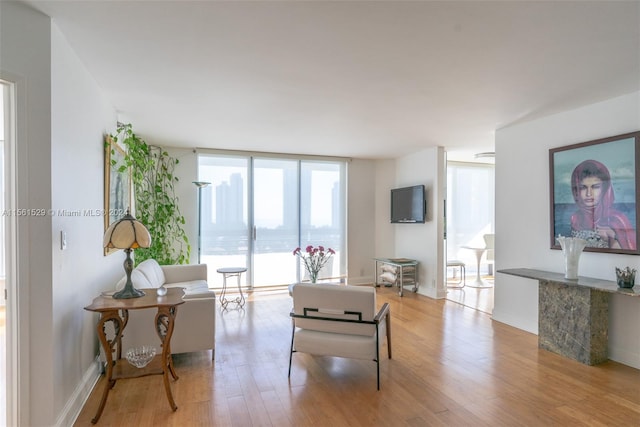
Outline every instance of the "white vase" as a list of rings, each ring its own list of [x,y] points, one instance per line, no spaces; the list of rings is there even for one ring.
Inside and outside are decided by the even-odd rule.
[[[579,258],[583,250],[587,244],[586,240],[578,238],[558,236],[557,239],[563,251],[565,262],[565,279],[575,280],[578,279]]]

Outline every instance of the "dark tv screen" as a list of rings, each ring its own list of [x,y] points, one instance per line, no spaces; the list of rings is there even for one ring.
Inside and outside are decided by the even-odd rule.
[[[394,189],[391,190],[391,223],[424,223],[426,214],[425,193],[425,188],[423,184],[414,186]]]

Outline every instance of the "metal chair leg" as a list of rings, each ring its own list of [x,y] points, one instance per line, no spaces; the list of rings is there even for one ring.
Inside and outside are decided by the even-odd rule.
[[[290,354],[289,363],[288,374],[288,378],[290,378],[292,362],[293,346],[294,342],[295,330],[295,324],[293,324],[292,333],[291,343],[290,348]]]

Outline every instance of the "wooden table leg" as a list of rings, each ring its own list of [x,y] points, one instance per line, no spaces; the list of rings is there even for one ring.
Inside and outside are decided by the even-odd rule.
[[[173,398],[169,378],[169,372],[176,381],[178,377],[174,369],[171,355],[170,342],[174,327],[174,322],[177,311],[177,307],[173,307],[158,307],[158,312],[155,319],[156,325],[156,330],[161,341],[162,351],[163,378],[165,390],[170,406],[173,411],[177,411],[177,406]]]
[[[105,296],[98,296],[85,310],[101,313],[97,326],[97,333],[106,358],[106,382],[97,412],[92,420],[94,424],[98,422],[105,407],[109,393],[118,379],[133,378],[149,375],[163,375],[163,380],[168,401],[173,411],[177,409],[170,387],[169,373],[176,380],[178,379],[171,356],[170,340],[173,333],[177,306],[184,303],[184,289],[168,289],[166,296],[145,295],[137,299],[115,299]],[[151,365],[134,370],[128,365],[126,360],[122,360],[122,340],[123,332],[127,325],[129,317],[128,310],[147,309],[157,307],[154,326],[161,341],[162,349],[161,355],[156,355]],[[105,326],[108,322],[113,322],[114,339],[108,340]]]
[[[120,354],[121,340],[124,322],[122,318],[118,315],[118,310],[102,312],[101,317],[97,325],[97,331],[98,337],[105,353],[106,361],[106,369],[105,384],[102,397],[97,411],[91,422],[95,425],[100,418],[106,404],[107,398],[116,381],[112,379],[113,367],[113,356],[114,346]],[[115,333],[113,340],[108,340],[106,336],[105,326],[107,322],[112,322]]]

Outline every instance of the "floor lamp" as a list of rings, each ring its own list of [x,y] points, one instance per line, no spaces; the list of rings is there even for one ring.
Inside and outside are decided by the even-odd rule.
[[[194,185],[197,187],[198,191],[198,263],[201,263],[201,248],[202,244],[201,239],[202,241],[201,232],[201,195],[202,189],[206,187],[211,184],[210,182],[194,181]]]

